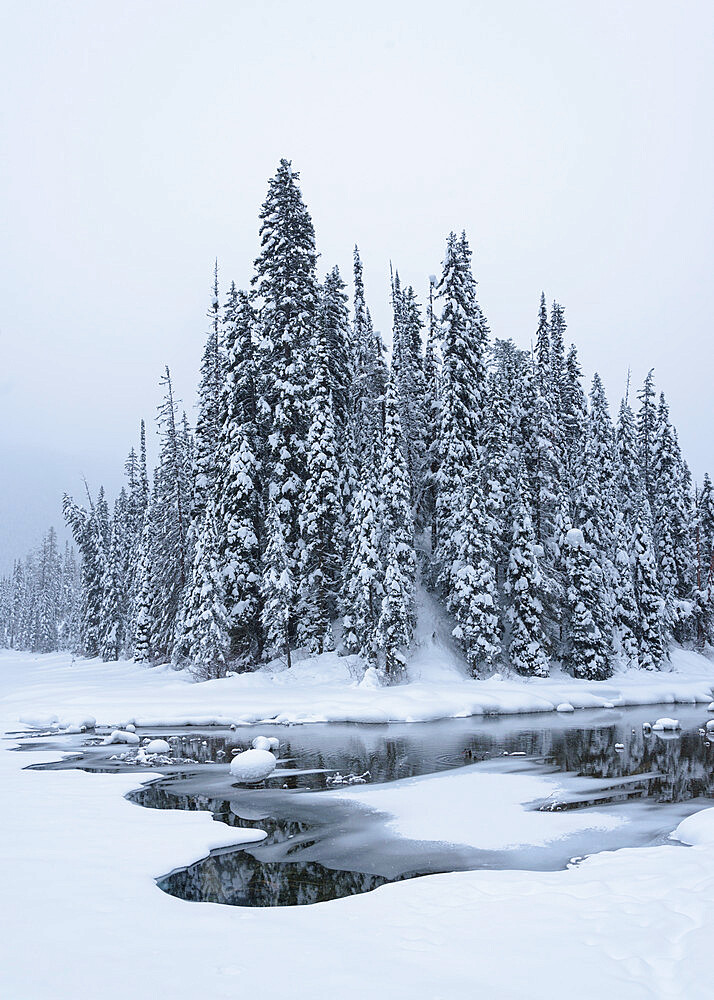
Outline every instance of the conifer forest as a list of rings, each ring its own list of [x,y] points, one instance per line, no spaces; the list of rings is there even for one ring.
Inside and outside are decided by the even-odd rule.
[[[198,679],[252,670],[264,662],[332,651],[354,655],[385,684],[402,679],[418,616],[438,601],[473,676],[509,668],[524,676],[546,676],[556,663],[580,679],[606,679],[617,666],[660,670],[673,643],[701,650],[713,641],[714,492],[708,475],[696,484],[681,452],[666,400],[651,371],[641,387],[629,387],[612,411],[597,373],[586,387],[562,305],[541,295],[534,305],[530,351],[492,333],[482,309],[467,234],[447,235],[441,274],[425,280],[425,296],[391,274],[392,351],[373,328],[359,250],[355,247],[351,297],[339,268],[319,270],[314,226],[290,161],[281,160],[260,212],[260,245],[252,274],[221,288],[216,264],[194,422],[180,408],[168,366],[162,376],[163,398],[156,421],[160,449],[153,475],[147,467],[146,425],[126,462],[126,484],[112,503],[102,489],[64,498],[64,512],[77,548],[60,553],[54,532],[0,584],[0,644],[14,648],[188,666]]]

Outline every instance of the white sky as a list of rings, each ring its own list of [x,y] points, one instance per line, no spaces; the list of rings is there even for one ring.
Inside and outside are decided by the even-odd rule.
[[[292,158],[315,223],[322,272],[337,262],[348,276],[355,240],[363,252],[369,306],[383,332],[389,327],[388,260],[425,296],[428,273],[438,272],[446,234],[452,228],[468,230],[482,305],[494,333],[526,346],[534,330],[540,290],[562,302],[588,378],[600,369],[615,410],[630,366],[636,386],[653,365],[696,476],[711,467],[712,382],[711,323],[712,312],[714,4],[707,2],[425,2],[182,0],[5,0],[0,45],[0,226],[0,468],[0,568],[27,548],[51,521],[59,524],[59,492],[81,490],[80,471],[115,490],[141,415],[153,420],[163,364],[169,363],[186,406],[193,404],[213,262],[218,255],[223,281],[247,285],[257,248],[257,213],[280,156]]]

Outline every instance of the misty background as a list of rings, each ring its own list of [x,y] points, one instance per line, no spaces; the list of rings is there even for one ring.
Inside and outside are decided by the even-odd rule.
[[[82,495],[84,474],[94,490],[103,482],[112,497],[121,486],[123,462],[145,417],[152,459],[159,377],[168,363],[191,421],[216,256],[223,294],[232,280],[247,287],[258,248],[258,211],[281,156],[291,158],[315,224],[321,276],[336,263],[350,280],[353,244],[358,243],[364,260],[367,300],[378,328],[390,340],[389,261],[425,300],[430,272],[438,275],[447,233],[467,229],[480,300],[494,335],[527,347],[535,330],[540,291],[565,305],[569,336],[577,343],[587,382],[599,369],[615,413],[630,366],[635,393],[650,367],[668,397],[684,453],[697,479],[714,467],[711,452],[713,181],[714,4],[645,2],[371,2],[355,4],[239,0],[110,2],[5,0],[0,45],[0,248],[0,572],[38,540],[48,525],[62,526],[61,491]]]

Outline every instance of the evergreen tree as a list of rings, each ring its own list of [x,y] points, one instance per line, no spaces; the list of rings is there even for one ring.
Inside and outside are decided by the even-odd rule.
[[[619,481],[618,504],[630,526],[642,487],[637,440],[637,432],[634,414],[627,402],[623,398],[619,410],[616,434],[618,457],[618,477]]]
[[[545,298],[545,294],[541,292],[535,348],[535,358],[538,383],[541,395],[547,397],[551,395],[552,388],[551,375],[551,347],[550,338],[551,334]]]
[[[292,665],[290,638],[290,624],[293,616],[296,597],[295,585],[291,572],[284,533],[284,525],[279,513],[277,504],[273,500],[268,509],[268,515],[266,524],[267,546],[264,557],[261,590],[262,605],[261,614],[261,621],[265,639],[265,653],[269,656],[285,656],[288,668]]]
[[[381,539],[378,492],[380,487],[378,479],[375,441],[362,462],[359,488],[355,497],[351,514],[348,552],[343,583],[344,635],[345,646],[349,652],[358,653],[368,662],[376,661],[378,649],[378,639],[377,630],[383,592],[383,569],[380,544]]]
[[[397,397],[397,373],[393,368],[385,399],[385,426],[380,475],[381,519],[384,534],[383,543],[385,573],[384,592],[378,624],[378,643],[384,654],[386,675],[393,679],[403,674],[404,650],[411,641],[416,618],[415,606],[416,567],[409,477]]]
[[[464,519],[459,536],[460,542],[459,558],[454,576],[454,588],[449,595],[448,606],[457,621],[453,634],[463,647],[472,675],[477,676],[481,667],[490,667],[499,655],[501,647],[501,631],[498,613],[498,593],[487,507],[477,475],[472,475],[464,486],[464,495],[461,508],[464,512]]]
[[[341,277],[338,267],[334,267],[327,275],[320,295],[320,336],[326,347],[326,355],[329,374],[329,385],[332,397],[335,429],[338,442],[344,442],[346,428],[351,407],[350,393],[354,379],[354,362],[352,351],[351,335],[344,282]]]
[[[566,360],[561,396],[564,447],[567,466],[571,475],[571,489],[575,475],[574,470],[578,463],[584,439],[587,419],[587,402],[582,386],[582,374],[575,346],[571,345]]]
[[[274,178],[270,179],[268,193],[260,214],[261,252],[255,263],[254,289],[258,305],[258,325],[261,349],[261,413],[268,433],[263,476],[267,489],[267,499],[281,523],[278,534],[283,538],[288,568],[292,574],[297,564],[299,541],[298,519],[306,478],[307,401],[309,394],[311,348],[315,338],[318,320],[318,294],[315,270],[316,257],[313,225],[298,185],[299,175],[284,158]]]
[[[223,417],[219,441],[218,486],[218,562],[223,576],[224,600],[229,622],[230,654],[238,667],[245,667],[259,655],[262,645],[260,618],[260,541],[263,530],[262,524],[260,438],[257,415],[256,386],[257,381],[253,335],[255,316],[248,296],[232,286],[224,326],[224,346],[226,357],[226,377],[222,402]]]
[[[165,388],[165,397],[159,409],[158,422],[160,441],[159,463],[154,478],[154,491],[149,513],[152,550],[150,558],[152,573],[151,587],[153,603],[151,611],[152,628],[151,647],[155,656],[169,660],[174,652],[175,630],[190,570],[191,558],[188,538],[192,463],[190,436],[186,424],[177,422],[177,402],[174,397],[170,373],[167,367],[162,383]]]
[[[152,628],[151,615],[152,604],[150,555],[151,545],[149,534],[149,523],[143,528],[137,564],[136,582],[133,613],[133,631],[132,644],[134,661],[140,663],[150,663],[152,658],[151,643]]]
[[[462,516],[463,484],[479,457],[479,430],[483,416],[486,371],[485,366],[485,353],[487,330],[475,296],[475,286],[470,267],[470,252],[463,236],[460,241],[453,233],[449,237],[439,294],[443,302],[441,325],[442,333],[441,423],[439,438],[440,465],[436,509],[438,540],[438,557],[441,585],[447,594],[453,587],[459,548],[459,526]]]
[[[222,676],[226,672],[229,643],[228,627],[229,623],[223,597],[223,581],[218,566],[218,551],[213,501],[209,501],[200,532],[197,537],[191,578],[183,620],[184,633],[181,645],[188,650],[188,657],[191,669],[198,677],[208,679]]]
[[[655,404],[654,369],[650,369],[638,397],[641,405],[637,417],[637,427],[640,462],[644,486],[648,499],[652,501],[652,485],[653,457],[657,417],[657,413]]]
[[[603,623],[604,581],[602,569],[598,562],[595,547],[586,541],[580,529],[572,528],[566,533],[565,546],[565,559],[568,583],[567,592],[568,614],[568,640],[566,661],[575,676],[591,680],[603,680],[612,674],[609,637]]]
[[[666,654],[663,630],[663,619],[664,603],[660,592],[655,559],[648,524],[649,519],[646,498],[637,511],[631,548],[635,595],[638,611],[638,621],[637,634],[640,668],[650,670],[659,669]]]
[[[563,413],[563,388],[565,380],[566,365],[565,358],[565,338],[566,324],[563,307],[554,301],[551,309],[550,328],[550,355],[551,379],[553,398],[553,407],[560,423]]]
[[[331,623],[336,614],[340,577],[339,523],[340,519],[339,470],[330,372],[328,347],[324,327],[320,335],[310,406],[311,419],[307,442],[307,480],[300,517],[300,524],[303,543],[300,560],[300,641],[317,654],[334,648]]]
[[[542,580],[536,552],[536,542],[530,515],[527,511],[523,496],[522,477],[519,475],[514,513],[513,531],[505,590],[509,600],[508,615],[511,624],[509,650],[510,662],[518,673],[529,676],[547,676],[550,671],[545,651],[545,637],[542,624],[543,608],[541,596]]]
[[[216,461],[221,423],[221,400],[224,370],[221,348],[221,326],[218,281],[218,266],[216,260],[211,303],[209,313],[210,327],[202,359],[198,395],[198,411],[195,432],[195,463],[191,514],[191,522],[196,534],[201,528],[208,499],[214,495],[217,472]]]

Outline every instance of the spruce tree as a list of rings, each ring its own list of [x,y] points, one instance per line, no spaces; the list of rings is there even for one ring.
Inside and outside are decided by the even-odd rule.
[[[197,537],[192,571],[183,618],[184,633],[180,645],[187,650],[190,669],[201,679],[218,678],[226,673],[229,646],[228,619],[223,597],[223,579],[218,567],[218,552],[214,506],[213,501],[209,501],[205,511],[203,523]]]
[[[462,507],[464,518],[459,535],[459,556],[454,577],[454,586],[449,596],[447,604],[457,623],[452,633],[463,648],[472,674],[476,677],[481,669],[490,667],[499,656],[501,647],[501,630],[498,612],[498,596],[491,535],[491,526],[478,475],[473,473],[464,485]]]
[[[484,407],[484,393],[486,381],[485,356],[487,329],[475,296],[475,285],[470,266],[470,251],[464,237],[459,240],[453,232],[448,241],[439,293],[443,303],[441,326],[442,333],[441,422],[439,437],[439,456],[440,462],[436,508],[438,539],[437,555],[442,587],[447,594],[453,587],[458,555],[459,525],[462,517],[463,483],[479,458],[479,436]]]
[[[148,663],[152,661],[151,640],[152,631],[151,614],[152,603],[151,586],[151,575],[150,556],[151,546],[149,534],[149,526],[147,522],[142,532],[140,547],[137,563],[136,582],[132,619],[133,623],[132,647],[134,661],[138,663]]]
[[[637,416],[637,427],[640,462],[644,486],[648,499],[652,502],[652,486],[653,458],[657,417],[655,402],[654,375],[654,369],[650,369],[642,388],[638,394],[640,409]]]
[[[570,528],[565,537],[565,560],[567,576],[568,634],[566,661],[574,676],[591,680],[603,680],[612,674],[609,637],[603,624],[604,578],[594,545],[586,541],[582,531],[576,528]]]
[[[195,464],[191,514],[191,521],[196,535],[201,528],[206,506],[209,498],[214,495],[217,472],[216,461],[221,423],[221,398],[224,375],[224,367],[221,349],[221,325],[218,283],[218,266],[216,260],[211,303],[208,315],[210,327],[201,363],[200,378],[198,393],[198,411],[195,432]]]
[[[232,286],[225,312],[224,341],[226,375],[222,400],[222,423],[219,438],[217,493],[217,526],[218,564],[222,574],[225,605],[229,621],[230,655],[237,668],[245,668],[259,656],[262,643],[260,620],[260,540],[262,533],[260,434],[258,423],[256,392],[257,379],[253,336],[255,317],[248,295]]]
[[[666,653],[663,625],[664,603],[660,591],[655,560],[649,528],[649,512],[647,502],[645,498],[636,513],[631,550],[635,595],[638,611],[637,633],[639,664],[642,669],[652,670],[660,669]]]
[[[345,286],[338,267],[334,267],[327,275],[321,290],[319,315],[320,337],[326,348],[326,354],[329,376],[329,387],[331,392],[336,436],[340,444],[344,442],[351,405],[350,395],[354,379],[354,361],[352,351],[351,335]]]
[[[518,673],[528,676],[547,676],[550,671],[545,651],[545,637],[542,624],[543,606],[541,597],[542,579],[536,552],[536,542],[531,519],[524,502],[522,476],[519,474],[514,509],[513,530],[505,589],[508,599],[508,615],[510,622],[509,656],[511,664]]]
[[[415,606],[416,562],[409,476],[397,396],[397,374],[393,368],[387,390],[385,405],[385,425],[380,474],[381,520],[383,531],[384,592],[378,624],[378,643],[384,655],[385,674],[393,680],[403,673],[404,652],[411,640],[416,618]]]
[[[278,504],[273,501],[269,506],[266,524],[267,546],[264,554],[261,587],[261,620],[265,642],[264,651],[265,655],[275,657],[284,655],[289,669],[292,665],[291,642],[291,622],[293,618],[296,599],[296,589],[291,570],[284,533],[284,523],[278,511]]]
[[[343,581],[342,604],[344,616],[343,625],[344,645],[349,652],[359,654],[369,663],[376,662],[378,650],[378,623],[381,610],[384,576],[381,549],[381,524],[379,494],[380,486],[378,468],[377,445],[375,440],[362,460],[359,487],[352,507],[347,557]]]
[[[326,332],[324,328],[320,333],[310,404],[310,426],[307,442],[307,479],[300,516],[300,526],[303,545],[299,561],[300,591],[299,633],[301,642],[317,653],[334,648],[331,623],[336,614],[340,580],[340,500],[336,434]]]
[[[261,252],[255,263],[254,289],[258,310],[258,327],[261,351],[260,364],[261,375],[260,398],[261,413],[267,432],[263,478],[267,488],[267,503],[273,506],[275,515],[280,521],[279,535],[283,538],[289,571],[293,572],[297,563],[299,543],[298,519],[306,478],[307,401],[309,394],[311,351],[318,324],[318,293],[315,270],[316,260],[314,228],[298,185],[299,175],[288,160],[282,159],[275,176],[270,180],[268,194],[260,212]]]

